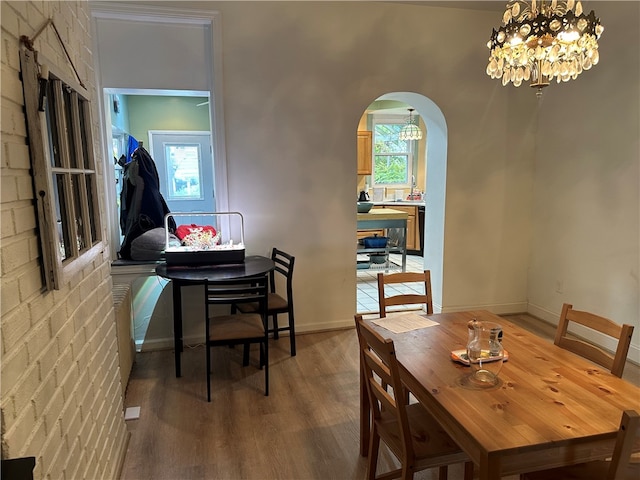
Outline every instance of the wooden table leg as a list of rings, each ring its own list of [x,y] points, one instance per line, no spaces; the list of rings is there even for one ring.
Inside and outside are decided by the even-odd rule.
[[[175,367],[176,377],[181,377],[181,355],[183,348],[182,316],[181,285],[178,281],[172,280],[173,306],[174,334]]]
[[[362,366],[362,357],[360,357],[360,369],[359,367],[360,375],[360,433],[360,450],[361,456],[367,457],[368,453],[368,448],[370,437],[370,420],[371,416],[369,398],[365,386],[365,378]]]
[[[481,457],[479,468],[479,480],[501,480],[501,465],[500,458],[492,457],[486,454]]]

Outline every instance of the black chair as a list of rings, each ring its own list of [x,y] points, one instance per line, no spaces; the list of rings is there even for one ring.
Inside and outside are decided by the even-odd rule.
[[[239,344],[245,344],[245,358],[244,365],[248,364],[248,348],[251,343],[260,343],[260,368],[264,367],[265,375],[265,395],[269,396],[268,357],[267,306],[267,288],[268,276],[259,277],[251,277],[244,279],[234,279],[226,281],[206,282],[204,286],[205,302],[205,329],[207,373],[207,400],[211,402],[211,348],[218,346],[233,346]],[[257,306],[256,311],[249,313],[232,313],[224,315],[213,315],[210,310],[213,305],[241,305],[254,302]]]
[[[295,257],[287,253],[276,248],[273,248],[271,258],[275,264],[275,268],[269,275],[270,292],[268,293],[267,310],[267,314],[272,320],[273,328],[269,329],[269,333],[273,333],[274,339],[279,339],[279,332],[285,331],[289,331],[291,356],[296,356],[295,332],[294,311],[293,303],[292,282]],[[276,273],[280,274],[284,278],[286,286],[286,298],[276,293]],[[237,304],[237,309],[244,313],[255,312],[258,307],[256,303]],[[280,327],[278,323],[278,314],[288,314],[288,325]]]

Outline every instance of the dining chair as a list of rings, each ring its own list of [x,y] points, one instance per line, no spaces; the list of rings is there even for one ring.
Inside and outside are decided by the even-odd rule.
[[[631,463],[630,459],[634,444],[638,441],[640,421],[640,416],[635,410],[627,410],[623,412],[621,422],[612,456],[610,460],[593,461],[580,464],[523,474],[520,476],[521,480],[638,480],[640,476],[640,463]]]
[[[423,272],[406,272],[386,274],[382,272],[377,274],[379,309],[381,317],[386,317],[388,307],[392,306],[416,304],[424,304],[426,309],[426,314],[433,314],[433,305],[431,289],[430,272],[428,269]],[[414,293],[408,293],[391,295],[387,295],[388,289],[385,293],[385,286],[389,285],[405,283],[411,283],[419,282],[424,284],[424,294]]]
[[[554,341],[556,345],[580,355],[610,370],[612,374],[618,377],[622,377],[623,372],[633,332],[634,326],[627,324],[620,325],[606,318],[588,312],[575,310],[572,305],[564,303]],[[570,322],[576,323],[612,338],[618,343],[613,354],[588,340],[567,334]]]
[[[368,454],[367,476],[368,480],[397,478],[412,479],[415,472],[438,467],[440,480],[446,480],[448,473],[448,465],[465,462],[465,480],[473,479],[473,465],[467,456],[420,403],[407,404],[403,393],[395,394],[403,391],[393,340],[384,338],[363,320],[362,315],[354,315],[360,351],[362,372],[371,409],[371,429]],[[400,462],[401,468],[376,476],[379,451],[381,438]],[[388,391],[383,384],[392,386]]]
[[[268,339],[266,309],[268,276],[261,276],[212,282],[206,281],[204,286],[205,306],[206,369],[207,375],[207,400],[211,402],[211,348],[218,346],[232,346],[243,343],[247,348],[250,343],[260,343],[260,368],[264,367],[265,377],[265,395],[269,396],[269,372]],[[258,306],[257,312],[247,313],[212,314],[212,307],[218,305],[239,305],[248,302],[255,302]],[[248,349],[245,353],[247,361],[242,364],[248,364]]]
[[[293,297],[293,276],[295,257],[277,248],[273,248],[271,258],[275,265],[275,269],[269,273],[269,290],[267,301],[267,314],[272,320],[273,327],[269,329],[269,333],[272,333],[274,339],[279,339],[279,333],[283,331],[289,331],[291,357],[296,355],[295,328]],[[256,303],[237,304],[237,309],[245,313],[255,312],[258,306]],[[276,274],[278,274],[285,284],[286,296],[281,295],[276,292]],[[286,326],[279,326],[278,319],[278,314],[288,314],[288,321]]]

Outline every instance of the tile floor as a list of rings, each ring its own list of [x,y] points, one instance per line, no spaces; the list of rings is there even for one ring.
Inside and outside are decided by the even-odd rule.
[[[378,304],[377,273],[380,272],[385,272],[385,264],[380,265],[374,265],[367,269],[357,270],[357,313],[367,314],[379,311]],[[417,283],[408,283],[388,287],[389,291],[393,291],[399,293],[406,293],[417,292],[423,294],[424,290],[423,284]],[[407,255],[406,260],[406,270],[410,272],[415,271],[420,272],[424,270],[423,257],[412,255]],[[389,273],[400,272],[401,258],[401,254],[390,254],[390,260],[394,265],[389,269]],[[392,307],[398,310],[406,310],[417,309],[416,305]]]

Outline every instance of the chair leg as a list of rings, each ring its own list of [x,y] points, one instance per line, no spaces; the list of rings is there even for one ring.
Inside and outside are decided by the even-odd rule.
[[[210,362],[211,358],[210,346],[206,344],[206,363],[207,385],[207,401],[211,403],[211,367]]]
[[[379,451],[380,442],[380,438],[374,426],[370,434],[369,452],[368,456],[367,475],[368,480],[375,480],[376,476],[378,455]]]
[[[439,480],[448,480],[448,468],[446,465],[444,466],[439,467]]]
[[[474,463],[470,461],[469,462],[465,462],[464,467],[464,480],[473,480],[474,476]]]
[[[264,365],[265,373],[265,396],[269,396],[269,368],[268,347],[268,336],[265,340],[264,355],[265,367]]]
[[[246,343],[244,344],[243,355],[243,366],[247,366],[249,365],[250,355],[250,343]]]
[[[289,324],[290,342],[291,356],[296,356],[296,344],[295,331],[294,316],[292,311],[290,310],[288,314],[289,316]]]
[[[279,339],[279,335],[278,318],[277,320],[278,314],[273,314],[272,317],[273,329],[274,335],[274,339]]]

